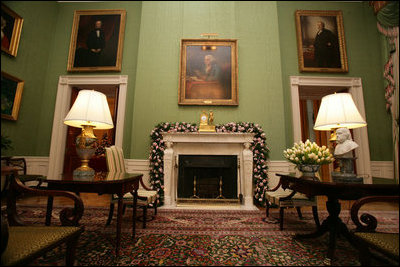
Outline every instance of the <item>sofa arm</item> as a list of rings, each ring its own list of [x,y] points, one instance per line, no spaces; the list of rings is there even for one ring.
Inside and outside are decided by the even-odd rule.
[[[364,205],[368,203],[375,202],[386,202],[391,203],[389,202],[398,203],[399,201],[399,195],[395,196],[370,196],[361,198],[355,201],[351,208],[351,218],[354,223],[357,227],[355,231],[360,232],[374,232],[377,227],[378,221],[373,215],[366,213],[361,214],[361,216],[358,215],[360,208]]]
[[[18,177],[18,173],[17,169],[13,168],[6,168],[2,167],[2,175],[8,175],[10,187],[7,198],[7,211],[8,221],[10,225],[25,225],[17,215],[16,206],[16,199],[19,194],[27,194],[35,196],[61,197],[65,197],[74,200],[74,208],[68,207],[61,210],[60,215],[60,221],[62,225],[77,225],[83,214],[84,207],[82,199],[74,193],[66,191],[34,189],[26,186],[20,181]]]

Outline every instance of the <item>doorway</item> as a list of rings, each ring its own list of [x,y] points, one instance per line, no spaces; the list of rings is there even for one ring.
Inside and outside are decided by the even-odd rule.
[[[305,76],[290,76],[291,96],[291,101],[293,124],[293,139],[295,142],[301,140],[305,137],[302,132],[302,127],[309,129],[310,126],[302,125],[302,112],[304,113],[306,109],[300,107],[303,105],[300,100],[300,96],[313,100],[313,113],[314,111],[316,117],[317,112],[314,108],[315,105],[320,106],[317,102],[314,106],[314,100],[316,101],[325,95],[342,91],[350,93],[362,117],[366,119],[365,112],[362,83],[361,78],[355,77],[327,77]],[[354,141],[359,145],[355,152],[357,171],[357,175],[364,178],[364,184],[371,184],[372,180],[369,145],[367,127],[363,127],[361,128],[353,129],[352,133]],[[323,143],[323,138],[329,139],[329,132],[322,131],[320,137]],[[328,172],[333,171],[333,167],[330,163]],[[330,178],[323,178],[324,181],[330,179]],[[318,139],[318,134],[314,137]],[[303,114],[303,117],[309,115]],[[322,144],[317,142],[320,146]]]
[[[330,133],[323,131],[316,131],[313,129],[318,113],[321,102],[322,97],[331,94],[335,93],[348,92],[348,88],[342,87],[329,87],[303,86],[299,86],[299,91],[301,130],[301,139],[304,143],[308,139],[312,142],[316,142],[320,146],[325,146],[329,148],[333,151],[334,145],[333,143],[329,141],[329,137]],[[322,181],[327,182],[331,182],[331,177],[330,173],[338,167],[334,164],[326,164],[321,166],[320,171],[320,176]]]
[[[102,172],[107,171],[107,168],[105,156],[105,147],[110,146],[115,144],[115,130],[117,126],[116,123],[118,100],[119,85],[87,85],[85,86],[72,86],[70,106],[71,108],[80,90],[95,90],[104,93],[106,96],[114,126],[112,129],[104,130],[98,130],[94,129],[94,134],[97,138],[95,155],[89,160],[89,166],[97,172]],[[81,166],[81,161],[76,152],[75,139],[81,132],[81,128],[68,126],[66,142],[65,147],[65,151],[63,173],[68,174],[72,173],[75,169]]]
[[[60,76],[59,79],[54,114],[49,159],[49,167],[47,176],[53,179],[61,179],[61,175],[63,171],[65,151],[67,136],[67,125],[64,124],[63,121],[71,106],[71,100],[72,92],[74,87],[82,88],[84,86],[89,86],[92,88],[100,88],[103,86],[114,86],[118,87],[118,105],[116,105],[116,112],[114,132],[114,142],[116,146],[123,147],[123,137],[127,89],[128,75],[112,75],[80,76],[75,75],[71,76]]]

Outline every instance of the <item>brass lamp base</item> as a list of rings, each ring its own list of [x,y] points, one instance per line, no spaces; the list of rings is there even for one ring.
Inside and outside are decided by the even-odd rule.
[[[338,128],[332,128],[331,131],[331,133],[329,141],[332,142],[336,142],[337,138],[336,131]]]
[[[94,175],[95,172],[94,169],[90,168],[88,164],[95,152],[95,144],[97,139],[93,133],[93,126],[83,125],[81,134],[77,136],[76,141],[76,150],[77,154],[81,160],[81,166],[74,170],[73,173],[74,176],[87,176]]]
[[[93,169],[90,167],[88,165],[89,160],[81,160],[82,164],[82,165],[74,170],[73,173],[74,176],[93,176],[95,173],[94,169]]]

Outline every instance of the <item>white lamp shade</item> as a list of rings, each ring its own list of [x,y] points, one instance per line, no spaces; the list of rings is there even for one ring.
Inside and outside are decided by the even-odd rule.
[[[75,127],[82,128],[82,125],[88,125],[93,126],[97,129],[110,129],[114,127],[108,104],[106,96],[102,93],[94,90],[81,90],[78,95],[71,109],[67,115],[64,120],[64,124]]]
[[[318,113],[316,121],[314,126],[314,130],[327,131],[336,128],[340,128],[345,127],[349,129],[367,126],[367,122],[363,119],[354,103],[352,96],[348,93],[335,93],[323,97],[321,103]]]

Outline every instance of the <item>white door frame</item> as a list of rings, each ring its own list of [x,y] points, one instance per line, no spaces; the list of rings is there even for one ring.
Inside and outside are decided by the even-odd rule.
[[[317,90],[322,87],[332,86],[333,87],[344,87],[348,88],[349,92],[352,96],[355,103],[361,115],[366,119],[364,103],[362,83],[361,78],[357,77],[326,77],[304,76],[290,76],[291,93],[293,126],[293,137],[295,142],[301,140],[301,123],[300,116],[299,93],[299,86],[315,86]],[[358,175],[364,178],[364,184],[372,184],[372,180],[369,145],[367,127],[363,127],[361,128],[353,129],[353,139],[359,146],[355,151],[357,170]]]
[[[63,171],[63,167],[65,152],[65,147],[67,132],[67,125],[64,124],[63,121],[69,110],[70,106],[70,101],[73,87],[81,85],[115,85],[119,86],[117,116],[115,136],[115,145],[122,147],[125,116],[125,112],[128,75],[97,75],[95,76],[60,76],[59,78],[56,101],[53,122],[49,160],[49,167],[47,176],[53,179],[61,179],[61,175]]]

